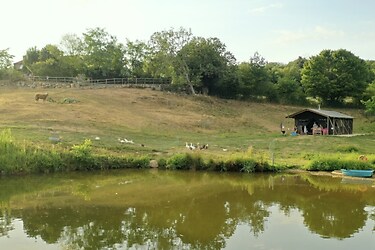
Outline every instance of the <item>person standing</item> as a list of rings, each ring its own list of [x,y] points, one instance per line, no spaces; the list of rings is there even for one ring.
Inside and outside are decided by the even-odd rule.
[[[280,127],[282,135],[285,135],[285,128],[282,122],[280,125]]]

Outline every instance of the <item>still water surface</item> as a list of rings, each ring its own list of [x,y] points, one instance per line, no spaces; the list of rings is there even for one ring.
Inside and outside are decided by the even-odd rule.
[[[188,249],[245,249],[274,250],[375,249],[375,182],[370,180],[363,181],[305,174],[231,174],[192,172],[174,172],[151,170],[124,170],[94,173],[77,173],[41,176],[5,177],[0,178],[0,200],[1,204],[0,225],[0,249],[7,249]]]

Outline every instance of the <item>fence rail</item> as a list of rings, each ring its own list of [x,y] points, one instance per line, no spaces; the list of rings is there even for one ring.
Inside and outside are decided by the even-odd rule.
[[[172,80],[168,79],[158,78],[112,78],[110,79],[95,79],[89,80],[90,83],[105,84],[151,84],[170,84]]]
[[[42,81],[51,82],[68,83],[73,83],[78,81],[78,78],[74,77],[57,77],[39,76],[29,76],[29,79],[33,81]]]
[[[169,84],[171,83],[171,79],[167,78],[121,78],[99,79],[85,79],[74,77],[59,77],[37,76],[30,76],[30,80],[36,81],[40,81],[60,83],[80,83],[103,84],[138,84],[149,85],[158,84],[156,85],[165,84]]]

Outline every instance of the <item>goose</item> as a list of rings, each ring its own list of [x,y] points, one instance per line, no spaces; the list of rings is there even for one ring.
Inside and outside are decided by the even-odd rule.
[[[199,144],[198,142],[196,147],[200,150],[208,149],[208,144],[200,145],[200,142]]]
[[[195,150],[196,149],[196,145],[195,147],[191,142],[190,145],[190,150]]]
[[[100,140],[100,137],[96,136],[95,139],[96,140]]]
[[[187,149],[190,149],[190,147],[186,141],[185,146]]]

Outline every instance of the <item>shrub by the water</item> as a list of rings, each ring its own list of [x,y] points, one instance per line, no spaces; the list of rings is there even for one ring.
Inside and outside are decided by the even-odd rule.
[[[66,171],[81,171],[100,170],[130,168],[149,168],[151,157],[147,155],[102,155],[94,153],[91,140],[86,139],[82,144],[74,145],[70,148],[63,148],[58,145],[44,145],[44,147],[37,147],[29,143],[25,142],[21,144],[15,142],[8,128],[0,133],[0,173],[5,174],[36,173],[48,173]],[[162,158],[158,159],[158,165],[160,169],[183,170],[203,170],[227,172],[244,172],[248,173],[260,171],[275,171],[279,167],[270,165],[263,159],[255,159],[247,153],[240,153],[221,158],[212,159],[204,159],[200,153],[185,153],[183,154],[175,154],[167,158]]]
[[[355,160],[335,159],[331,158],[327,158],[325,159],[316,159],[310,162],[306,168],[307,170],[316,171],[330,171],[344,169],[356,169],[360,170],[371,169],[375,169],[374,165],[369,162]]]
[[[126,167],[129,168],[147,168],[149,167],[149,163],[151,159],[147,156],[140,156],[138,157],[127,157],[126,160],[127,162]]]
[[[235,172],[248,172],[246,173],[254,172],[256,164],[255,160],[251,159],[240,158],[236,158],[228,161],[224,163],[226,171]]]
[[[192,155],[187,153],[183,154],[176,154],[167,159],[166,166],[167,169],[178,170],[176,169],[182,170],[186,170],[191,169],[194,164],[194,160]]]
[[[273,166],[269,165],[267,161],[261,160],[258,161],[246,155],[236,154],[225,158],[211,159],[205,161],[199,154],[192,154],[187,153],[183,154],[176,154],[167,159],[166,164],[166,168],[175,170],[179,169],[184,170],[205,170],[225,172],[244,172],[249,173],[253,172],[274,171],[278,170],[282,167]]]

